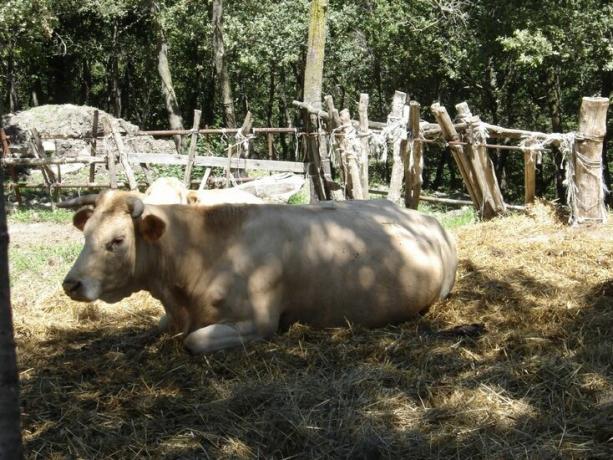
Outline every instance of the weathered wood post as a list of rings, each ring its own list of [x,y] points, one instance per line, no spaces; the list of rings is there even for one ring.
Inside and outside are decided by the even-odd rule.
[[[405,207],[413,209],[417,209],[419,202],[421,192],[423,163],[422,152],[423,145],[420,139],[420,104],[415,101],[410,101],[410,108],[409,122],[410,134],[410,147],[409,158],[405,165]]]
[[[129,163],[127,154],[121,135],[114,129],[113,125],[109,121],[108,126],[115,142],[118,152],[120,162],[124,169],[127,177],[130,190],[138,190],[138,185],[134,175],[134,173]]]
[[[99,115],[99,110],[94,110],[92,126],[91,151],[91,156],[96,156],[97,144],[98,129]],[[91,163],[89,174],[89,183],[95,183],[95,177],[96,165]]]
[[[607,219],[607,214],[604,200],[605,196],[605,188],[603,182],[602,146],[606,131],[606,119],[609,102],[609,98],[597,97],[583,97],[579,113],[579,124],[571,160],[569,162],[568,193],[571,210],[571,223],[578,224],[590,222],[605,223]]]
[[[388,195],[387,199],[394,202],[399,201],[401,194],[401,188],[403,183],[404,169],[404,165],[402,161],[401,149],[402,135],[398,132],[406,128],[406,124],[403,119],[404,113],[404,109],[407,98],[406,92],[395,91],[393,98],[391,111],[388,117],[388,126],[395,126],[394,133],[397,138],[393,145],[393,162]]]
[[[358,161],[358,156],[361,150],[358,145],[355,128],[352,125],[350,112],[344,108],[340,113],[340,119],[342,128],[340,132],[343,134],[340,144],[341,156],[341,160],[346,171],[346,180],[347,194],[349,198],[358,199],[363,199],[362,178]]]
[[[482,196],[476,192],[476,180],[470,164],[465,156],[463,146],[455,144],[450,144],[450,150],[460,172],[467,190],[476,209],[480,212],[482,200]],[[460,138],[445,107],[435,102],[431,107],[432,113],[440,127],[445,141],[459,141]]]
[[[10,153],[8,139],[4,129],[0,127],[0,140],[2,147],[2,157],[7,158]],[[11,178],[12,182],[17,186],[18,179],[16,170],[14,166],[10,166],[9,171]],[[21,206],[22,202],[21,195],[19,187],[15,186],[15,195],[18,205]]]
[[[107,167],[109,174],[109,185],[111,189],[117,189],[116,161],[116,157],[114,149],[110,148],[108,140],[108,136],[111,136],[111,123],[107,116],[103,120],[103,129],[104,137],[103,141],[104,145],[104,150],[107,155]]]
[[[369,199],[369,150],[370,152],[369,139],[368,111],[369,99],[369,95],[361,92],[358,106],[359,120],[359,134],[361,147],[360,168],[361,179],[362,197],[364,199]]]
[[[529,147],[524,151],[524,199],[525,205],[529,205],[534,204],[536,193],[536,160],[537,152],[534,150],[530,150]]]
[[[185,186],[189,189],[191,184],[191,178],[194,160],[196,155],[196,150],[198,138],[198,131],[200,123],[201,115],[201,110],[194,110],[194,114],[192,130],[191,138],[187,162],[184,177],[184,182]]]
[[[312,0],[311,4],[306,62],[304,80],[304,102],[316,110],[321,110],[324,55],[325,53],[326,25],[328,0]],[[319,146],[321,139],[317,114],[304,110],[306,133],[306,159],[308,159],[308,171],[311,188],[311,202],[328,199],[327,184],[325,184],[325,175],[331,171],[329,161],[326,157],[322,158]]]
[[[463,102],[456,105],[458,117],[468,125],[469,143],[465,146],[464,150],[472,167],[483,198],[482,209],[483,218],[490,218],[502,213],[506,210],[504,200],[494,170],[493,164],[489,156],[485,145],[487,140],[485,132],[478,132],[482,128],[481,119],[477,116],[473,116],[467,103]]]

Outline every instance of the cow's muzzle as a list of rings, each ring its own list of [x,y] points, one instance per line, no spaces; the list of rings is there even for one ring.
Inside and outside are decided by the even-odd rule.
[[[79,300],[83,297],[81,293],[83,289],[83,285],[81,281],[68,277],[63,280],[62,286],[66,294],[70,297],[75,300]]]

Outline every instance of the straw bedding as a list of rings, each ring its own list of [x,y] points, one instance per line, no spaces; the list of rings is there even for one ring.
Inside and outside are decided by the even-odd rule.
[[[456,229],[461,263],[453,297],[432,307],[426,315],[405,324],[369,331],[354,326],[320,332],[298,324],[270,341],[205,356],[189,356],[176,338],[151,334],[162,308],[145,294],[138,294],[116,305],[72,303],[58,291],[39,302],[23,302],[15,305],[16,332],[21,373],[24,435],[28,458],[125,458],[129,457],[182,458],[511,458],[610,458],[613,451],[613,227],[567,228],[545,205],[537,205],[529,215],[517,215]],[[474,338],[439,333],[447,328],[472,323],[483,324],[485,332]]]

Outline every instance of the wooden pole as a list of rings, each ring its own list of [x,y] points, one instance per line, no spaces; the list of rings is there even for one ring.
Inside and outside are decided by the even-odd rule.
[[[138,190],[138,185],[136,180],[132,169],[129,163],[126,150],[122,139],[120,134],[116,131],[110,122],[108,122],[108,126],[112,135],[118,150],[120,162],[124,169],[127,177],[130,190]]]
[[[606,131],[606,121],[609,99],[601,97],[583,97],[579,113],[579,124],[571,160],[569,166],[570,170],[569,185],[569,204],[571,208],[571,222],[579,224],[588,222],[605,223],[608,218],[604,201],[605,196],[603,180],[602,147]]]
[[[419,141],[420,133],[420,104],[415,101],[410,101],[409,129],[411,135],[410,158],[406,161],[405,182],[405,207],[413,209],[417,209],[420,197],[422,182],[422,175],[423,163],[422,152],[423,144]]]
[[[98,126],[99,116],[99,111],[95,109],[93,116],[92,130],[91,149],[91,155],[96,157],[97,141]],[[96,165],[91,163],[89,174],[89,183],[95,183],[95,177]]]
[[[201,116],[201,110],[194,110],[193,126],[192,131],[187,164],[185,169],[184,180],[184,184],[189,188],[191,181],[192,170],[195,156],[198,138],[198,132]]]
[[[457,165],[464,182],[466,188],[476,209],[480,212],[481,208],[482,196],[478,195],[476,189],[476,180],[469,163],[464,154],[463,146],[459,145],[450,145],[450,149],[453,157]],[[445,107],[435,102],[431,107],[432,113],[439,124],[444,138],[448,141],[459,141],[459,136]]]
[[[0,140],[2,147],[2,156],[4,159],[8,158],[10,152],[8,140],[4,129],[0,127]],[[10,166],[9,169],[10,176],[12,181],[16,183],[18,179],[16,170],[14,166]],[[16,188],[15,193],[16,201],[20,207],[22,203],[22,200],[20,191]]]
[[[0,192],[0,415],[0,459],[22,459],[22,449],[19,395],[19,376],[16,358],[13,322],[12,317],[8,258],[9,236],[7,225],[4,197],[4,188]],[[0,167],[0,184],[4,184],[4,170]]]
[[[361,149],[357,148],[357,143],[349,137],[351,132],[355,133],[355,128],[352,126],[350,114],[347,109],[343,109],[340,113],[341,127],[342,125],[341,134],[343,134],[340,141],[341,159],[346,171],[346,176],[347,198],[360,199],[364,198],[362,186],[362,178],[358,162],[358,157]]]
[[[363,199],[369,199],[368,188],[369,190],[369,154],[370,150],[369,139],[368,115],[369,95],[361,92],[358,106],[359,120],[359,132],[361,148],[360,165],[362,196]]]
[[[532,150],[526,150],[524,153],[524,183],[525,187],[524,200],[525,204],[528,205],[534,204],[535,200],[536,190],[536,162],[535,160],[536,152]]]
[[[115,152],[113,149],[109,149],[108,141],[107,140],[111,133],[111,124],[108,118],[103,118],[103,129],[105,136],[103,140],[104,145],[107,158],[107,167],[109,174],[109,185],[111,189],[117,189],[116,160],[115,156]]]
[[[312,0],[311,3],[304,82],[304,102],[318,110],[321,109],[323,74],[326,32],[326,27],[328,0]],[[329,194],[327,193],[322,164],[321,152],[318,145],[320,140],[318,119],[316,114],[305,112],[305,123],[307,134],[306,140],[307,148],[306,157],[309,164],[309,175],[311,187],[311,201],[324,200],[329,199]]]
[[[475,139],[475,135],[482,124],[479,116],[473,116],[467,103],[463,102],[456,105],[458,115],[462,121],[466,122],[469,128],[468,133],[473,135],[469,140],[469,143],[464,150],[470,162],[475,175],[480,192],[483,198],[482,209],[483,218],[490,218],[502,213],[505,211],[505,205],[495,173],[493,164],[489,156],[485,145],[486,139]]]
[[[401,195],[401,188],[403,183],[404,167],[402,160],[401,150],[402,136],[399,136],[393,146],[393,162],[388,195],[387,199],[394,202],[398,202]],[[391,113],[388,116],[388,124],[401,123],[394,131],[405,130],[406,124],[404,110],[407,96],[405,92],[396,91],[393,97]]]

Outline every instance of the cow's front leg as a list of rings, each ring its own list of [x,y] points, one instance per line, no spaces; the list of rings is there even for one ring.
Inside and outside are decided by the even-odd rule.
[[[273,334],[275,330],[272,326],[266,328],[258,327],[254,321],[244,321],[236,323],[213,324],[196,330],[188,335],[184,342],[187,349],[194,354],[207,353],[243,345],[247,343],[265,338]]]
[[[163,333],[166,332],[170,334],[175,334],[182,333],[185,335],[189,329],[190,324],[187,309],[182,308],[171,310],[166,310],[165,314],[159,319],[158,326],[158,330]]]

